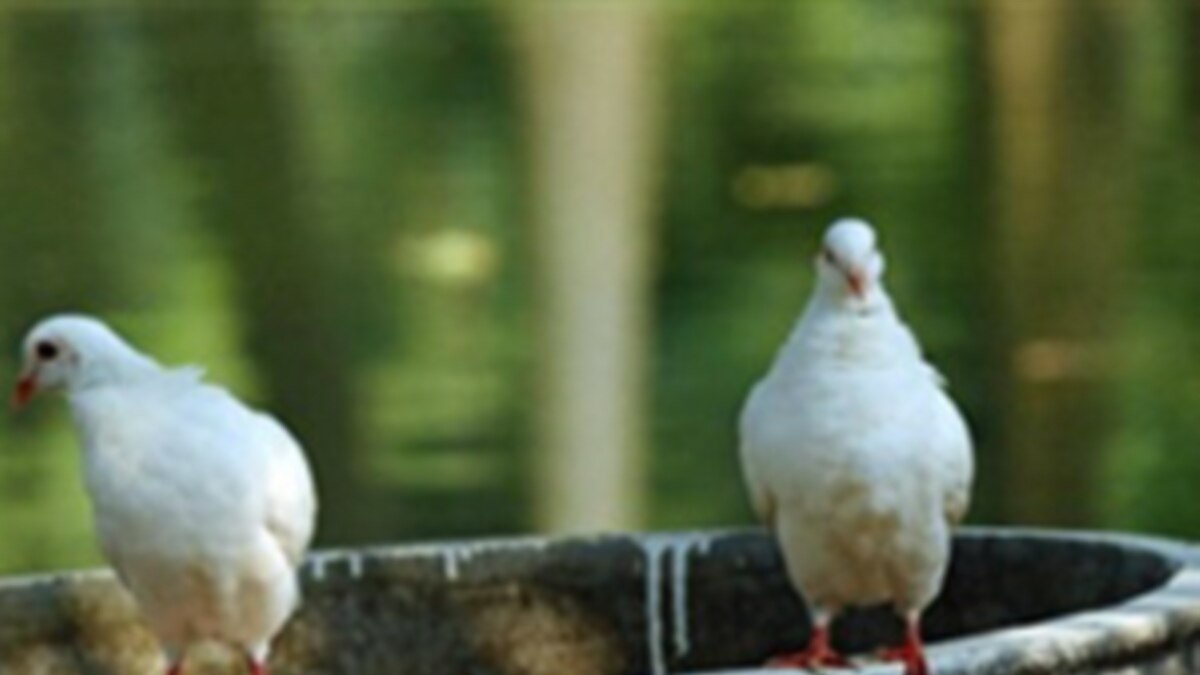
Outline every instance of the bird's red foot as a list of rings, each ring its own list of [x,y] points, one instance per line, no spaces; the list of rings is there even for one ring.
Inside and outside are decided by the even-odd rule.
[[[807,650],[773,657],[765,664],[767,668],[793,668],[800,669],[831,668],[849,668],[850,664],[845,658],[835,652],[823,653],[814,653]]]
[[[832,648],[829,642],[828,630],[823,627],[815,627],[808,645],[804,650],[774,657],[767,661],[766,668],[788,668],[809,669],[829,667],[836,668],[843,668],[850,667],[849,662]]]
[[[248,672],[252,675],[268,675],[268,671],[265,663],[259,661],[251,657],[247,657],[246,662],[247,662]]]
[[[881,660],[891,662],[903,663],[905,675],[929,675],[930,671],[922,650],[918,649],[912,649],[907,646],[885,650],[880,653]]]
[[[929,675],[930,671],[925,656],[918,623],[912,619],[907,627],[905,641],[900,647],[883,650],[880,654],[880,658],[885,661],[903,663],[905,675]]]

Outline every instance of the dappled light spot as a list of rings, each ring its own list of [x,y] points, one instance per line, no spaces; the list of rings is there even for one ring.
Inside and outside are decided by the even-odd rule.
[[[1050,382],[1100,378],[1111,374],[1112,364],[1104,358],[1103,346],[1095,342],[1080,340],[1047,338],[1028,341],[1017,346],[1013,355],[1013,367],[1020,378],[1036,382]]]
[[[797,208],[811,209],[823,206],[833,198],[838,187],[836,175],[828,166],[814,162],[776,165],[753,165],[743,168],[734,176],[732,186],[733,193],[738,202],[748,208],[755,210]]]
[[[451,287],[471,287],[487,282],[496,274],[499,263],[498,253],[492,241],[482,233],[460,228],[442,228],[434,231],[415,236],[402,236],[397,243],[397,266],[405,273]]]

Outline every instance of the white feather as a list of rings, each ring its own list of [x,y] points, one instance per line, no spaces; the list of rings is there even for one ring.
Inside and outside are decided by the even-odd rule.
[[[966,512],[972,473],[971,444],[965,423],[942,387],[939,374],[922,359],[916,340],[895,313],[877,274],[866,298],[851,297],[841,285],[833,262],[823,272],[812,300],[766,376],[754,388],[742,412],[740,427],[743,470],[755,510],[777,535],[791,578],[815,609],[831,615],[844,607],[889,602],[905,613],[922,610],[938,592],[949,560],[950,529]]]
[[[167,370],[122,342],[119,349],[110,344],[114,333],[97,340],[97,325],[76,316],[46,320],[32,331],[28,345],[53,339],[66,353],[57,360],[73,359],[60,374],[83,449],[85,485],[90,496],[99,544],[169,653],[178,654],[196,640],[218,640],[240,648],[257,659],[265,659],[270,642],[299,603],[296,568],[312,537],[316,507],[315,491],[306,460],[290,434],[272,417],[249,409],[223,389],[201,381],[201,372],[193,368]]]

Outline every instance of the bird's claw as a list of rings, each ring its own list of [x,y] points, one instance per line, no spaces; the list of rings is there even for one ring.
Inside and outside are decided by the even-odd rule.
[[[877,654],[878,659],[885,662],[898,662],[904,664],[904,675],[930,675],[929,667],[923,653],[906,645],[902,647],[880,650]]]
[[[829,668],[848,668],[852,666],[847,659],[832,651],[823,651],[815,652],[810,649],[798,652],[777,656],[770,659],[765,664],[767,668],[790,668],[810,670]]]

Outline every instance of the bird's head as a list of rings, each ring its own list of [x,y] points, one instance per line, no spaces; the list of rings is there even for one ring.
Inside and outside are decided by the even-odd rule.
[[[14,408],[22,407],[41,391],[77,390],[90,384],[100,383],[118,378],[123,374],[142,370],[153,362],[132,348],[105,324],[94,318],[81,315],[56,315],[40,322],[31,329],[22,343],[22,368],[12,396]]]
[[[827,230],[817,261],[818,276],[822,286],[837,297],[852,303],[865,303],[877,294],[885,265],[884,258],[877,248],[875,232],[867,222],[854,218],[844,218],[834,222]]]

